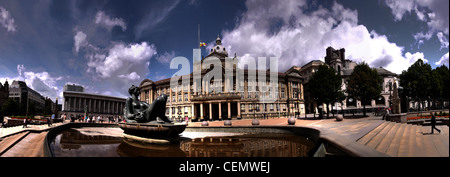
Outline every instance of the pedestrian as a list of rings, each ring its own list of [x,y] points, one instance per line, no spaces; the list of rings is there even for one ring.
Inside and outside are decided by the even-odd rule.
[[[434,129],[435,129],[440,133],[441,131],[440,130],[436,128],[436,117],[437,113],[433,114],[434,113],[430,112],[431,116],[431,126],[432,126],[431,130],[431,134],[434,134]]]
[[[50,127],[52,125],[51,120],[50,118],[47,118],[47,125]]]
[[[27,128],[27,121],[28,123],[27,118],[25,118],[23,122],[23,127],[21,128]]]

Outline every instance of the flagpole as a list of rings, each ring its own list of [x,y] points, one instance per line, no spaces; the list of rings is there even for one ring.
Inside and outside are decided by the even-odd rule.
[[[200,24],[198,24],[198,40],[197,47],[198,45],[200,50],[201,49],[200,44]]]

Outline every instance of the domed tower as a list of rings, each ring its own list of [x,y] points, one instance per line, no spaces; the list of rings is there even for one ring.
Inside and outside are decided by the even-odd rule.
[[[225,48],[225,47],[222,46],[220,37],[219,34],[216,40],[216,45],[212,48],[211,49],[210,54],[207,56],[215,55],[213,54],[218,54],[220,59],[220,57],[228,57],[228,54]]]

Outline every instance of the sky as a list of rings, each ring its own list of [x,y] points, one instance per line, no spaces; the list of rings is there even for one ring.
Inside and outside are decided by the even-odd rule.
[[[281,1],[269,0],[164,0],[158,1],[136,0],[131,1],[117,0],[0,0],[0,82],[19,80],[25,81],[29,87],[50,98],[62,100],[63,85],[68,84],[77,84],[85,87],[85,92],[128,98],[128,88],[132,85],[139,85],[142,80],[147,79],[155,81],[172,77],[179,69],[170,69],[170,61],[175,57],[182,56],[192,61],[193,49],[198,47],[198,30],[200,25],[200,39],[208,45],[202,48],[202,55],[206,56],[219,35],[230,56],[238,56],[240,63],[249,57],[279,57],[278,70],[282,73],[292,66],[302,66],[312,60],[324,60],[326,47],[330,46],[336,49],[346,48],[346,58],[358,62],[366,62],[372,67],[382,67],[399,74],[420,58],[435,68],[442,65],[449,65],[449,0],[285,0]]]

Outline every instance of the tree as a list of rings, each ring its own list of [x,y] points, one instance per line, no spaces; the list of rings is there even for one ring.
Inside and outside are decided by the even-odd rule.
[[[326,103],[328,105],[342,98],[343,92],[341,91],[342,85],[342,79],[339,73],[338,73],[333,69],[325,65],[320,65],[317,72],[313,74],[309,82],[308,87],[309,92],[312,97],[318,101],[318,104]],[[329,118],[329,113],[330,111],[327,105],[327,118]]]
[[[2,110],[3,116],[8,116],[17,115],[15,116],[19,115],[19,103],[18,103],[14,100],[10,98],[8,98],[8,99],[2,106]]]
[[[444,65],[441,66],[436,68],[432,70],[432,85],[430,98],[435,101],[440,101],[442,108],[443,102],[444,100],[448,100],[449,96],[448,94],[449,90],[448,86],[449,84],[449,69]]]
[[[407,96],[412,98],[413,100],[421,102],[424,106],[424,101],[428,100],[429,103],[433,89],[433,77],[431,65],[424,63],[422,59],[418,59],[415,63],[410,66],[407,70],[402,72],[400,76],[400,86],[402,86],[406,95]]]
[[[364,61],[355,67],[348,81],[347,89],[348,97],[354,98],[361,101],[363,105],[363,112],[366,117],[366,110],[365,105],[371,101],[372,99],[376,99],[380,97],[380,94],[382,90],[382,79],[379,75],[376,69],[371,69]]]

